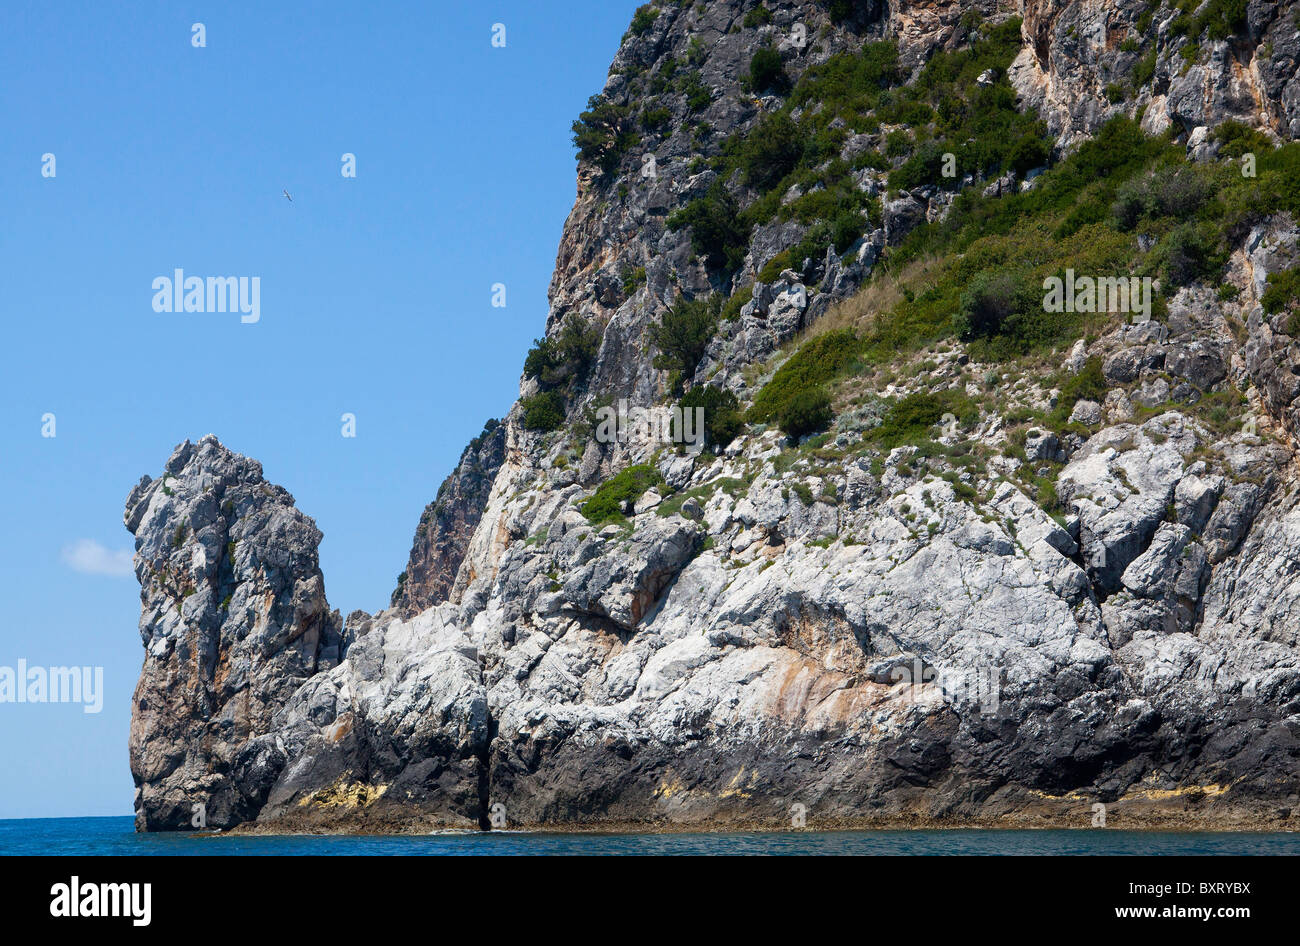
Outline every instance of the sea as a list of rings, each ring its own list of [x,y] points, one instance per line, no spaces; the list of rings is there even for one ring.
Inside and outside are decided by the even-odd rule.
[[[440,832],[421,836],[230,836],[182,833],[135,833],[131,816],[115,817],[35,819],[0,819],[0,855],[119,856],[236,856],[353,855],[382,856],[569,855],[1269,855],[1300,855],[1300,833],[1190,833],[1125,831],[1109,829],[1047,830],[906,830],[764,833],[576,834],[493,831]]]

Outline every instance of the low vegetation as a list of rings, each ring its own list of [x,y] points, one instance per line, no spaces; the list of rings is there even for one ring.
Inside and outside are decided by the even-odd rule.
[[[683,418],[689,417],[688,413],[697,409],[702,410],[703,430],[692,429],[692,433],[700,438],[705,451],[715,452],[730,443],[743,431],[744,423],[738,400],[732,392],[711,386],[703,385],[694,387],[677,403]],[[680,439],[678,430],[673,430],[674,439]]]
[[[610,523],[620,523],[625,519],[624,510],[626,504],[633,503],[651,488],[662,486],[663,481],[658,472],[649,464],[639,464],[624,469],[600,485],[595,492],[581,507],[582,514],[593,524]]]
[[[829,385],[870,365],[894,363],[900,354],[957,339],[964,342],[973,360],[995,364],[1040,357],[1128,315],[1108,312],[1052,312],[1044,304],[1044,280],[1068,273],[1152,277],[1152,318],[1162,317],[1169,294],[1196,280],[1213,284],[1221,278],[1229,251],[1255,225],[1278,210],[1300,215],[1300,143],[1275,148],[1242,126],[1225,125],[1216,132],[1226,154],[1220,163],[1190,165],[1183,146],[1163,137],[1147,137],[1131,119],[1114,119],[1057,166],[1042,174],[1030,190],[1000,197],[983,197],[976,186],[958,195],[946,220],[920,227],[888,255],[866,292],[888,302],[852,329],[836,328],[834,316],[798,349],[755,398],[750,420],[772,420],[776,406],[804,387]],[[1079,398],[1102,399],[1106,390],[1097,365],[1064,382],[1059,410],[1068,411]],[[1265,305],[1279,312],[1297,298],[1297,276],[1290,271],[1272,276]],[[1258,176],[1243,176],[1237,159],[1250,153]],[[893,274],[908,274],[904,283],[892,283]]]

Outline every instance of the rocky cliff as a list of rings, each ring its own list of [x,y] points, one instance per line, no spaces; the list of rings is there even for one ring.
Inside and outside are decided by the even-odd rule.
[[[141,828],[182,827],[200,803],[215,827],[413,830],[437,826],[783,825],[798,804],[813,826],[896,823],[1088,825],[1099,802],[1115,824],[1293,826],[1300,813],[1300,513],[1295,512],[1299,315],[1286,287],[1298,262],[1296,15],[1295,4],[754,2],[750,0],[641,7],[600,92],[575,124],[579,191],[559,247],[545,336],[529,355],[516,407],[472,444],[424,514],[390,610],[340,619],[328,610],[314,553],[320,533],[252,463],[208,439],[178,447],[160,481],[142,481],[128,499],[126,524],[136,537],[146,659],[133,714],[132,760]],[[668,443],[649,425],[601,434],[599,412],[705,405],[705,443]],[[1125,278],[1125,306],[1051,308],[1039,285],[1067,274]]]
[[[312,521],[295,509],[291,494],[263,479],[260,464],[229,452],[212,436],[177,446],[159,479],[143,478],[127,499],[124,523],[136,538],[135,571],[141,585],[141,636],[147,655],[133,701],[130,740],[131,769],[136,782],[137,826],[144,831],[191,826],[201,805],[202,820],[221,826],[256,817],[286,760],[275,732],[277,714],[311,676],[338,664],[343,647],[339,614],[328,609],[316,552],[322,537]]]
[[[495,477],[504,460],[505,428],[494,420],[488,423],[481,435],[467,446],[455,471],[443,483],[434,502],[427,506],[420,518],[407,568],[400,576],[391,600],[391,606],[410,616],[448,598],[471,537],[480,520]]]

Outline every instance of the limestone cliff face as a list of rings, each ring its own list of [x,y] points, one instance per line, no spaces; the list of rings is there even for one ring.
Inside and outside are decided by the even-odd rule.
[[[127,498],[124,523],[135,538],[135,571],[141,585],[140,631],[146,657],[133,702],[130,749],[138,828],[152,830],[189,827],[200,804],[207,824],[220,828],[256,817],[285,760],[275,743],[275,716],[306,680],[341,660],[342,643],[340,615],[329,610],[316,554],[322,533],[295,507],[290,493],[264,480],[259,463],[227,451],[212,435],[177,447],[157,480],[144,477]]]
[[[1022,47],[1007,77],[1069,151],[1116,113],[1173,131],[1197,161],[1214,158],[1204,129],[1232,116],[1285,140],[1296,136],[1292,5],[1249,3],[1245,28],[1189,57],[1169,11],[1135,3],[841,3],[721,1],[656,7],[625,36],[602,95],[616,109],[630,109],[653,87],[664,109],[611,164],[583,161],[551,288],[548,338],[574,319],[598,331],[598,350],[563,398],[564,424],[549,432],[528,428],[521,405],[470,447],[421,519],[406,575],[387,612],[349,617],[345,634],[325,603],[314,558],[319,535],[256,465],[207,440],[177,449],[167,482],[142,482],[128,501],[127,524],[137,536],[146,653],[131,742],[142,828],[185,824],[190,803],[208,798],[209,823],[280,827],[410,829],[477,826],[788,824],[791,804],[805,805],[812,825],[896,822],[1085,825],[1096,801],[1136,823],[1293,826],[1300,815],[1300,577],[1294,567],[1300,384],[1286,318],[1261,310],[1266,275],[1299,263],[1297,223],[1282,213],[1257,223],[1232,248],[1221,287],[1194,283],[1176,292],[1159,320],[1106,326],[1048,366],[1074,376],[1098,367],[1106,396],[1078,402],[1067,432],[1029,431],[1020,452],[1004,450],[1014,415],[1051,410],[1060,395],[1043,373],[1013,376],[953,345],[899,363],[883,393],[953,390],[984,401],[968,438],[996,455],[959,473],[913,446],[853,453],[877,417],[869,405],[842,411],[823,450],[791,451],[779,431],[753,425],[715,456],[667,449],[637,434],[609,444],[574,436],[599,404],[656,405],[669,389],[648,330],[680,299],[736,295],[690,382],[724,388],[748,403],[785,355],[782,348],[860,290],[890,280],[876,270],[912,227],[947,214],[953,194],[930,184],[891,192],[880,169],[857,167],[852,184],[881,204],[845,252],[790,259],[811,228],[794,216],[758,224],[734,268],[711,266],[669,216],[720,182],[744,209],[758,193],[708,164],[728,135],[753,131],[783,100],[743,82],[758,48],[775,48],[791,82],[837,53],[891,38],[908,77],[939,50],[961,48],[974,28],[1023,12]],[[663,482],[623,508],[627,523],[592,524],[579,508],[602,480],[636,462],[653,466]],[[1211,423],[1195,404],[1245,391],[1254,422],[1244,427]],[[886,148],[891,127],[846,129],[840,159]],[[1066,513],[1049,516],[1017,473],[1049,480]],[[996,197],[1033,184],[1012,175],[969,183]],[[1141,57],[1149,57],[1152,81],[1131,81]],[[519,394],[535,396],[542,382],[526,376]],[[238,536],[229,570],[218,549]],[[690,69],[694,83],[656,78]]]
[[[1072,3],[1065,0],[1025,0],[1022,4],[1026,47],[1012,69],[1012,82],[1028,104],[1037,109],[1066,146],[1093,132],[1107,119],[1117,114],[1133,116],[1141,112],[1144,126],[1153,133],[1172,127],[1185,133],[1204,132],[1231,118],[1291,140],[1300,134],[1300,30],[1295,22],[1295,4],[1252,0],[1245,4],[1245,20],[1203,43],[1201,35],[1179,28],[1190,17],[1174,7],[1129,0]]]
[[[407,566],[392,597],[391,606],[412,615],[449,598],[470,539],[479,523],[495,478],[504,460],[506,428],[492,420],[482,434],[466,448],[456,469],[443,483],[434,502],[429,504],[421,515]]]

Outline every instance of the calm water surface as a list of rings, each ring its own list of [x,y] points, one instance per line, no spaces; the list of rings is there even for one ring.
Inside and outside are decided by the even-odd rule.
[[[978,831],[974,830],[683,834],[541,834],[505,832],[442,833],[425,836],[375,837],[304,836],[266,837],[198,837],[186,834],[135,834],[131,817],[0,820],[0,855],[526,855],[663,855],[672,854],[727,855],[755,854],[764,855],[937,855],[960,854],[1003,855],[1134,855],[1165,854],[1300,855],[1300,833],[1156,833],[1097,830]]]

